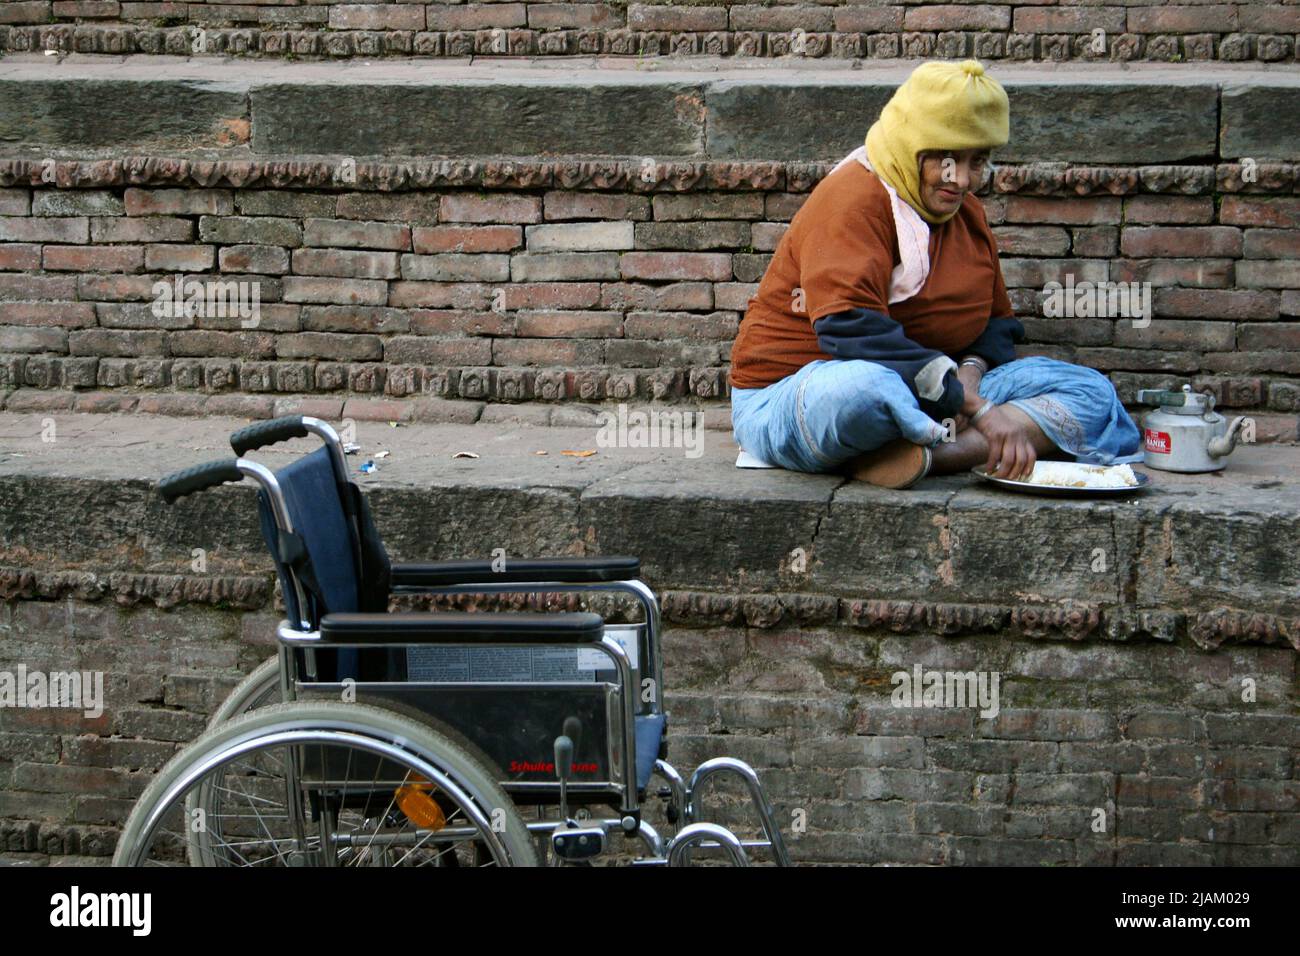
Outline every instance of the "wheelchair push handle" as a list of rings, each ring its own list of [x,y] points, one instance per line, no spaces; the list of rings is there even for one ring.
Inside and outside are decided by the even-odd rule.
[[[292,415],[252,424],[238,430],[231,435],[230,441],[235,454],[241,457],[250,451],[269,445],[295,438],[306,437],[311,433],[304,423],[304,415]]]
[[[221,459],[198,465],[166,476],[159,481],[158,490],[163,499],[169,504],[180,498],[211,487],[230,482],[240,482],[244,476],[240,470],[236,459]]]

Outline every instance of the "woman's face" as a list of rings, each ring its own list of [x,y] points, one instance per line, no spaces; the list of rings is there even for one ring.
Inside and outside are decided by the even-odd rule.
[[[921,197],[928,210],[935,215],[946,216],[956,211],[960,206],[967,192],[979,187],[983,180],[989,157],[989,149],[937,152],[920,153]]]

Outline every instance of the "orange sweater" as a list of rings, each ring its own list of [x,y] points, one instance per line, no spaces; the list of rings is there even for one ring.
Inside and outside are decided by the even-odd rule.
[[[984,333],[990,318],[1013,316],[998,261],[996,245],[978,198],[968,193],[957,214],[940,226],[932,225],[929,246],[931,270],[920,293],[890,307],[888,297],[892,272],[900,260],[889,195],[878,177],[854,160],[820,182],[800,209],[780,242],[755,296],[751,298],[732,351],[731,386],[744,389],[765,387],[795,372],[811,361],[834,359],[820,348],[812,323],[821,317],[855,308],[867,308],[899,323],[905,336],[921,346],[956,356]]]

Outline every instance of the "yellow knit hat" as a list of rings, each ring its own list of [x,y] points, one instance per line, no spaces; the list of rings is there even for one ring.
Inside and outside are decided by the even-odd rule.
[[[956,63],[937,61],[920,64],[896,91],[866,135],[865,144],[869,161],[879,176],[891,185],[923,218],[932,223],[943,223],[957,212],[938,217],[927,209],[921,199],[918,157],[919,152],[994,148],[1005,144],[1009,137],[1009,107],[1007,94],[998,82],[985,75],[983,66],[975,59]]]

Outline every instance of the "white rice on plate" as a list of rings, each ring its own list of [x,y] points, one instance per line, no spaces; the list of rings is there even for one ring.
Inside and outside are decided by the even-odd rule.
[[[1026,483],[1046,486],[1097,489],[1136,487],[1138,483],[1137,477],[1128,464],[1112,465],[1108,466],[1059,461],[1037,461]]]

